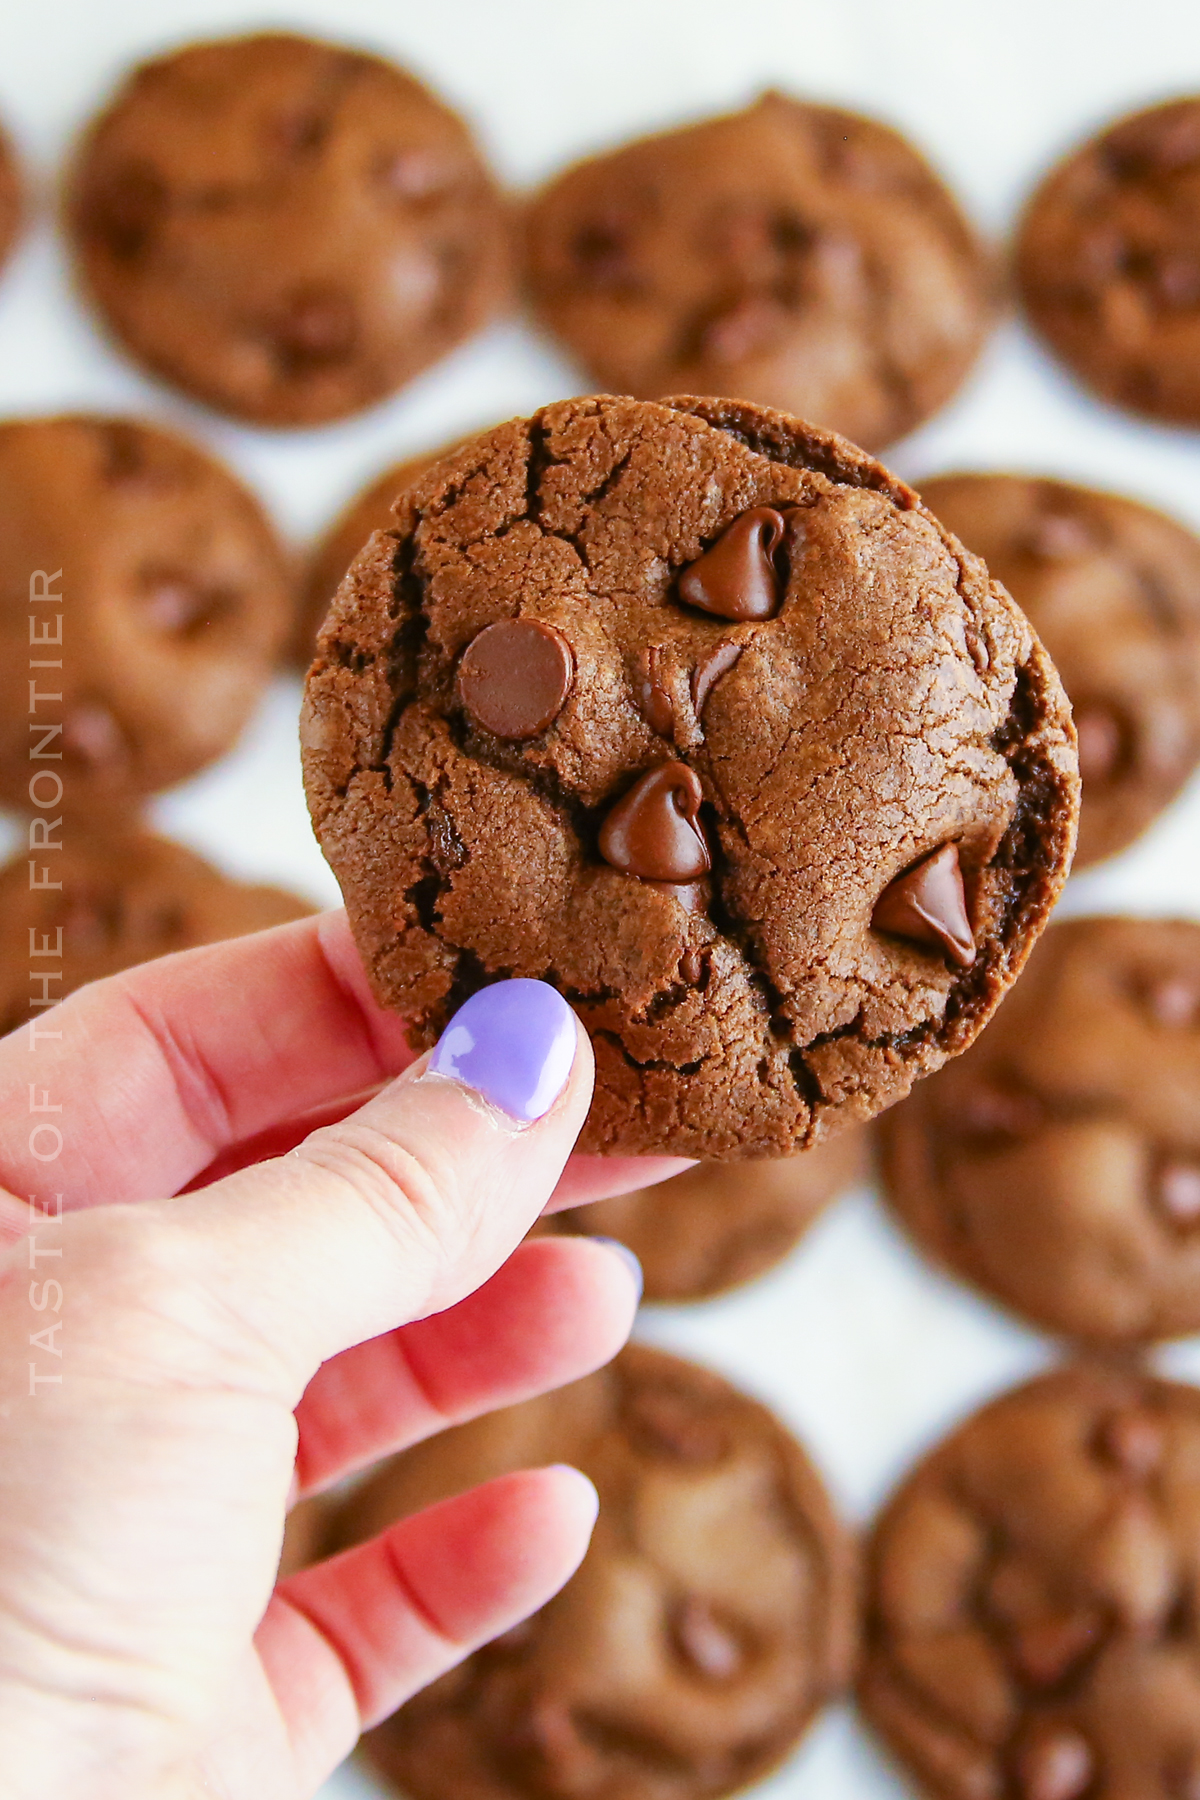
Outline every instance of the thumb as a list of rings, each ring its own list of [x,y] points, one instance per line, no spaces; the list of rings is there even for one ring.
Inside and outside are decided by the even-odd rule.
[[[314,1132],[290,1153],[153,1208],[178,1246],[190,1279],[250,1335],[267,1341],[297,1394],[321,1362],[357,1343],[454,1304],[489,1278],[522,1239],[549,1199],[588,1111],[593,1071],[590,1043],[566,1001],[545,983],[522,979],[496,983],[474,994],[452,1018],[437,1046],[348,1118]]]

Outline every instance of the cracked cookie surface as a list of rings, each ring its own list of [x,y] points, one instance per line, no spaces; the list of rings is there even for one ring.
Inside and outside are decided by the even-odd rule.
[[[1035,327],[1081,381],[1115,404],[1176,424],[1200,425],[1200,98],[1190,96],[1126,117],[1083,145],[1048,175],[1028,204],[1017,237],[1017,273],[1023,301]]]
[[[296,35],[267,33],[191,45],[137,68],[85,135],[68,193],[68,218],[81,275],[111,329],[142,364],[207,404],[255,424],[301,427],[341,418],[384,398],[479,328],[508,297],[509,259],[507,210],[465,122],[410,75],[377,57]]]
[[[398,1458],[350,1498],[333,1538],[337,1547],[375,1535],[396,1519],[503,1472],[568,1461],[597,1483],[602,1508],[586,1559],[563,1591],[539,1611],[418,1695],[365,1739],[368,1757],[413,1800],[558,1800],[585,1793],[599,1800],[698,1800],[739,1790],[773,1766],[795,1745],[814,1713],[847,1682],[853,1637],[852,1546],[803,1450],[767,1410],[709,1371],[644,1346],[632,1346],[600,1372],[557,1392],[456,1429]]]
[[[1038,944],[1022,979],[982,1038],[964,1057],[935,1075],[882,1122],[884,1188],[891,1205],[921,1245],[943,1264],[1045,1329],[1097,1343],[1122,1344],[1182,1335],[1200,1329],[1200,925],[1185,920],[1089,918],[1054,925]]]
[[[866,1645],[860,1695],[868,1717],[931,1796],[954,1800],[1186,1800],[1200,1782],[1200,1630],[1196,1609],[1197,1547],[1200,1542],[1200,1391],[1132,1370],[1080,1365],[1041,1378],[980,1410],[930,1454],[904,1482],[876,1526],[868,1557]]]
[[[983,344],[995,313],[990,259],[950,193],[915,149],[899,134],[874,120],[770,92],[745,110],[637,142],[572,167],[535,196],[527,211],[527,272],[534,303],[545,324],[577,353],[598,384],[649,398],[680,392],[734,394],[820,422],[875,450],[921,423],[956,391]]]
[[[429,471],[398,501],[396,526],[371,538],[341,585],[308,680],[302,724],[306,786],[317,835],[342,888],[375,995],[407,1018],[414,1045],[431,1044],[458,1003],[484,983],[516,974],[551,980],[577,1008],[595,1046],[598,1086],[581,1144],[599,1151],[671,1150],[713,1160],[786,1154],[817,1140],[833,1123],[869,1117],[970,1041],[1019,969],[1066,875],[1078,799],[1073,734],[1058,678],[1022,614],[902,484],[852,445],[781,415],[729,401],[588,398],[561,403],[476,438]],[[541,679],[559,681],[559,710],[534,735],[490,731],[521,698],[521,674],[536,645]],[[460,675],[468,647],[496,632],[513,647],[513,691],[500,682],[480,714]]]
[[[1083,794],[1076,868],[1116,853],[1132,842],[1179,792],[1200,760],[1200,539],[1166,515],[1126,498],[1049,479],[984,473],[943,476],[921,484],[923,501],[987,564],[990,574],[1006,586],[1043,639],[1071,700],[1078,739]]]

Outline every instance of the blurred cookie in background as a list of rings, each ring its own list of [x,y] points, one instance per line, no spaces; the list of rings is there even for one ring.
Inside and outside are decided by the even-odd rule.
[[[868,1557],[866,1645],[860,1698],[868,1718],[927,1794],[942,1800],[1118,1800],[1183,1800],[1200,1781],[1200,1618],[1195,1603],[1197,1545],[1200,1540],[1200,1390],[1129,1368],[1083,1365],[1055,1371],[983,1407],[926,1456],[900,1488],[877,1523]]]
[[[850,1126],[801,1154],[785,1158],[741,1163],[703,1163],[667,1181],[631,1193],[547,1216],[538,1231],[614,1237],[633,1250],[642,1264],[647,1301],[691,1302],[721,1294],[761,1275],[785,1258],[826,1205],[868,1174],[868,1129]]]
[[[813,1716],[848,1681],[853,1635],[854,1589],[852,1546],[804,1452],[770,1413],[713,1373],[646,1347],[632,1345],[601,1371],[552,1394],[461,1426],[395,1459],[349,1499],[336,1535],[341,1546],[373,1536],[401,1517],[508,1470],[568,1461],[591,1476],[602,1502],[590,1549],[577,1575],[547,1605],[409,1701],[364,1741],[370,1763],[413,1800],[553,1800],[584,1793],[640,1800],[726,1795],[758,1779],[792,1748]]]
[[[16,242],[24,218],[24,184],[18,156],[14,144],[6,131],[0,126],[0,266],[6,261]]]
[[[1018,230],[1016,253],[1019,287],[1032,324],[1080,380],[1116,405],[1172,423],[1200,426],[1200,97],[1185,97],[1127,116],[1075,150],[1046,177],[1029,202]]]
[[[306,916],[318,910],[301,898],[271,886],[250,885],[230,879],[196,854],[173,842],[136,829],[112,836],[89,836],[68,823],[60,833],[63,849],[22,850],[0,870],[0,1032],[8,1032],[87,983],[166,954],[228,939]],[[30,889],[31,861],[40,880],[60,884]]]
[[[197,398],[242,420],[277,427],[316,425],[355,413],[390,394],[483,325],[510,294],[508,208],[465,122],[412,76],[381,58],[301,36],[271,33],[194,44],[136,68],[85,136],[71,177],[67,215],[84,283],[114,333],[137,360]]]
[[[977,473],[942,476],[922,484],[922,499],[1008,589],[1043,640],[1067,689],[1078,733],[1083,794],[1076,868],[1128,847],[1176,796],[1200,761],[1200,538],[1166,515],[1127,498],[1050,479],[1008,474]]]
[[[393,523],[392,506],[395,498],[443,456],[455,449],[462,439],[389,466],[345,507],[310,552],[298,604],[296,627],[288,658],[306,671],[315,654],[316,637],[334,595],[353,558],[376,530],[385,529]]]
[[[1185,920],[1090,918],[1052,925],[1034,949],[1025,972],[985,1033],[963,1057],[934,1075],[880,1122],[883,1186],[890,1206],[932,1258],[1045,1330],[1100,1345],[1131,1345],[1200,1331],[1200,924]]]
[[[198,771],[231,749],[271,678],[293,611],[290,563],[260,503],[226,467],[183,437],[137,420],[78,415],[0,422],[0,804],[29,811],[31,776],[42,770],[39,796],[53,793],[52,772],[61,778],[60,808],[87,815],[126,808]],[[52,732],[46,739],[31,736],[35,724]],[[30,681],[42,696],[31,705]]]
[[[991,259],[947,188],[910,143],[875,120],[768,92],[746,110],[648,138],[574,165],[533,198],[527,212],[527,278],[536,312],[604,388],[645,398],[681,393],[735,396],[786,411],[879,450],[934,413],[959,387],[983,345],[996,311]]]

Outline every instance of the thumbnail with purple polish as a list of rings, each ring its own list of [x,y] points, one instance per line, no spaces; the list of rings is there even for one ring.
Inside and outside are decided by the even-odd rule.
[[[542,981],[514,978],[485,987],[469,998],[454,1016],[434,1048],[429,1071],[452,1078],[478,1091],[483,1097],[521,1123],[530,1123],[545,1116],[566,1084],[576,1051],[575,1015],[557,991]]]

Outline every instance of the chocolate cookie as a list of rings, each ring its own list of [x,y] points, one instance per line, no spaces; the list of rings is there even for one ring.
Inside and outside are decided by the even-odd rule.
[[[461,1000],[489,981],[514,975],[548,978],[571,1000],[593,1037],[599,1079],[583,1145],[594,1150],[670,1150],[711,1160],[787,1154],[813,1143],[833,1123],[868,1117],[972,1039],[1021,965],[1062,883],[1070,853],[1078,778],[1066,701],[1048,660],[1016,606],[898,480],[844,441],[740,402],[570,400],[482,435],[440,462],[399,501],[395,528],[372,537],[342,584],[310,673],[302,724],[309,804],[378,999],[408,1019],[414,1045],[430,1044]]]
[[[270,886],[251,886],[229,879],[198,856],[173,842],[140,831],[93,838],[68,825],[59,834],[63,849],[23,850],[0,871],[0,1033],[11,1031],[40,1011],[90,982],[169,953],[219,941],[300,918],[317,910],[295,896]],[[56,883],[31,890],[31,866],[39,884]]]
[[[1083,919],[1054,926],[1037,947],[1026,973],[985,1035],[960,1062],[942,1071],[883,1121],[883,1169],[889,1201],[925,1249],[964,1277],[1050,1331],[1104,1343],[1132,1343],[1200,1331],[1200,924],[1146,919]]]
[[[358,551],[375,531],[385,529],[392,523],[392,505],[399,493],[411,484],[453,446],[446,447],[392,465],[350,502],[310,552],[300,597],[290,659],[307,670],[315,652],[317,636],[338,587]]]
[[[225,467],[181,437],[129,419],[69,416],[0,423],[0,802],[23,810],[60,806],[92,816],[97,806],[125,806],[193,774],[231,748],[270,679],[291,614],[290,571],[283,551],[259,503]]]
[[[853,1621],[852,1551],[816,1473],[795,1440],[761,1407],[713,1374],[652,1349],[633,1345],[605,1369],[552,1395],[458,1428],[397,1459],[347,1503],[342,1541],[369,1538],[402,1516],[488,1478],[523,1467],[567,1460],[584,1470],[598,1486],[602,1508],[590,1549],[578,1574],[550,1604],[417,1696],[365,1739],[368,1757],[413,1800],[553,1800],[582,1793],[632,1800],[698,1800],[739,1790],[780,1762],[816,1712],[848,1679]]]
[[[701,1164],[672,1179],[629,1194],[548,1215],[538,1231],[559,1234],[599,1234],[615,1238],[632,1248],[643,1266],[646,1300],[668,1302],[696,1301],[721,1294],[766,1272],[787,1256],[821,1210],[838,1195],[867,1174],[867,1132],[861,1127],[848,1129],[796,1156],[745,1164]]]
[[[391,393],[480,327],[507,296],[507,215],[503,201],[464,122],[411,76],[378,58],[295,35],[265,34],[196,44],[139,67],[91,128],[80,150],[68,200],[69,222],[85,284],[124,347],[156,373],[214,407],[257,424],[310,426],[349,415]]]
[[[7,134],[0,128],[0,265],[6,260],[14,245],[22,224],[24,208],[23,199],[23,184],[20,167],[14,147]]]
[[[1136,1371],[1085,1365],[1058,1371],[996,1400],[967,1421],[923,1461],[895,1495],[876,1528],[870,1554],[867,1639],[861,1698],[869,1718],[931,1796],[952,1800],[1188,1800],[1200,1783],[1200,1615],[1195,1604],[1200,1535],[1200,1391]]]
[[[1008,588],[1045,643],[1072,701],[1084,791],[1076,867],[1105,858],[1130,844],[1176,796],[1200,760],[1200,539],[1163,514],[1124,498],[1047,479],[997,474],[963,474],[922,483],[922,496],[929,508],[987,563],[990,573]]]
[[[1033,324],[1081,380],[1116,404],[1175,424],[1200,425],[1200,98],[1186,98],[1125,118],[1073,153],[1046,178],[1028,205],[1017,236],[1017,268],[1022,297]]]
[[[876,449],[919,425],[954,393],[977,355],[994,317],[990,260],[948,191],[916,150],[897,133],[870,119],[768,92],[747,110],[647,139],[568,169],[531,202],[527,224],[528,279],[539,316],[581,359],[601,386],[646,397],[682,392],[736,395],[798,414]]]

